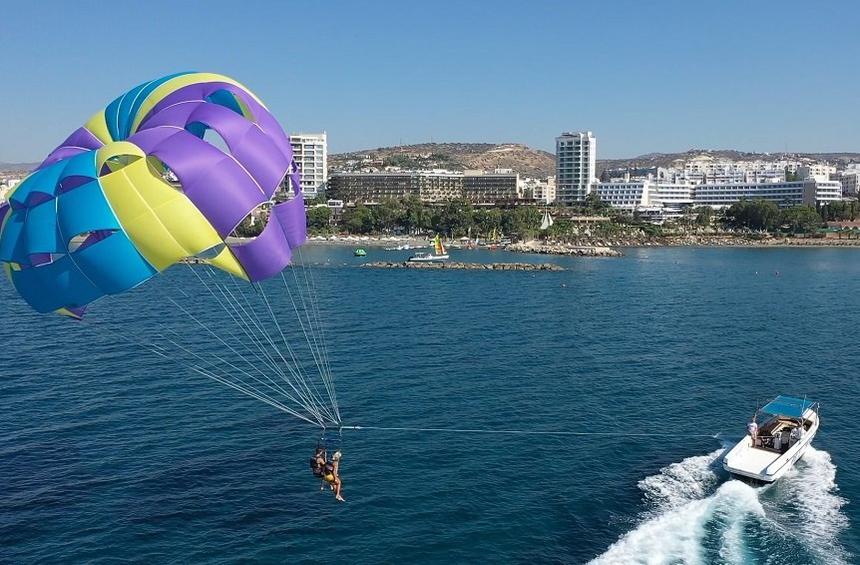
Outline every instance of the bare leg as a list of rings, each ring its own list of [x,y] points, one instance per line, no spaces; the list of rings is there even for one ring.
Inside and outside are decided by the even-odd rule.
[[[339,478],[337,480],[336,478],[334,493],[335,491],[335,496],[338,501],[344,501],[344,499],[341,495],[342,482]]]

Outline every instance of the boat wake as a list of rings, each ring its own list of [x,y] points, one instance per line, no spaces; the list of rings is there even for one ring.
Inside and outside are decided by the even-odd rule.
[[[609,564],[719,563],[740,564],[754,562],[796,562],[847,563],[850,557],[839,543],[839,535],[850,525],[841,507],[847,502],[838,493],[835,481],[836,468],[828,453],[810,448],[802,461],[779,482],[771,486],[754,487],[737,480],[728,480],[719,465],[724,449],[671,464],[638,483],[647,507],[643,513],[639,525],[622,536],[601,555],[591,562],[596,565]]]

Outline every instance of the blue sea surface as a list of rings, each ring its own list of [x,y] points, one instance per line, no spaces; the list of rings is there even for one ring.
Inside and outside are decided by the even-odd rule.
[[[311,476],[307,461],[321,436],[318,428],[193,371],[190,366],[218,358],[245,366],[227,343],[243,331],[208,292],[199,277],[220,277],[198,267],[178,266],[132,292],[99,301],[81,323],[31,312],[5,281],[0,292],[0,563],[213,562],[463,563],[851,563],[860,559],[860,389],[857,369],[860,356],[860,249],[630,249],[619,259],[583,259],[453,250],[453,260],[555,262],[568,268],[561,272],[360,269],[361,261],[400,259],[409,254],[369,249],[367,259],[353,258],[351,249],[309,244],[296,260],[310,269],[342,420],[345,426],[599,432],[618,435],[577,436],[365,429],[327,435],[344,453],[341,469],[346,503],[340,503]],[[756,405],[781,393],[821,401],[822,427],[806,457],[784,479],[769,487],[755,487],[730,478],[720,467],[721,453],[741,437]],[[306,342],[284,285],[276,278],[263,286],[287,340],[298,352]],[[167,359],[148,350],[151,342],[166,347]]]

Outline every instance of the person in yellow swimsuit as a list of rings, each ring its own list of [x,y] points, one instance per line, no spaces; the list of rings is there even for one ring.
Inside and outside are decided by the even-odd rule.
[[[332,456],[331,461],[326,463],[324,474],[324,479],[331,487],[334,492],[336,499],[341,502],[345,501],[341,494],[342,482],[339,473],[339,469],[340,461],[342,457],[342,453],[338,450]]]

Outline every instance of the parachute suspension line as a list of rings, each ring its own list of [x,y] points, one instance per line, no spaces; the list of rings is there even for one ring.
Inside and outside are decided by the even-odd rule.
[[[262,380],[216,354],[211,355],[223,364],[277,394],[281,394],[288,399],[296,403],[302,405],[299,401],[291,395],[270,378],[267,377],[268,383]],[[192,356],[205,365],[210,365],[216,369],[221,368],[211,360],[189,349],[178,342],[166,336],[160,336],[167,342]],[[233,378],[238,381],[241,385],[254,391],[258,394],[268,397],[267,394],[259,390],[253,385],[246,382],[239,376],[233,373]],[[317,425],[324,426],[323,422],[321,418],[317,418]],[[177,335],[173,330],[167,330]]]
[[[171,298],[168,299],[187,316],[194,321],[234,354],[243,360],[272,383],[275,384],[271,378],[257,366],[249,360],[240,352],[234,347],[227,342],[177,302]],[[275,386],[273,390],[279,390],[283,394],[298,404],[304,406],[309,412],[314,413],[311,407],[291,396],[282,388]],[[237,370],[241,370],[233,364],[216,355],[218,359]],[[269,386],[257,378],[250,375],[244,370],[243,373],[264,385]]]
[[[281,339],[288,350],[290,355],[294,357],[291,348],[280,324],[272,308],[264,288],[262,284],[257,284],[255,287],[262,298],[268,310],[270,316],[281,337]],[[329,393],[329,398],[332,402],[332,407],[335,411],[335,416],[331,416],[332,424],[340,425],[339,413],[337,415],[336,406],[332,398],[330,390],[326,386],[326,389]],[[312,378],[310,381],[313,388],[317,395],[320,395],[316,385]],[[330,416],[331,412],[326,411]]]
[[[301,414],[288,408],[274,400],[270,398],[258,395],[248,391],[225,379],[211,373],[201,368],[192,366],[191,369],[202,375],[214,380],[245,394],[261,401],[302,420],[314,425],[318,425],[325,430],[325,426],[313,421]]]
[[[246,321],[241,316],[233,303],[225,300],[232,307],[233,312],[228,309],[225,304],[214,292],[204,280],[192,269],[195,275],[203,286],[209,291],[221,307],[240,328],[257,348],[265,360],[267,365],[276,373],[292,388],[294,392],[305,400],[301,392],[297,390],[279,367],[273,357],[268,353],[258,337],[251,330]],[[319,412],[315,409],[310,411],[319,421],[321,419]],[[231,337],[239,343],[241,340],[230,330]],[[304,406],[307,401],[298,403]],[[219,291],[223,294],[223,290],[219,287]],[[208,275],[212,276],[211,271]],[[236,316],[240,316],[238,320]]]
[[[321,362],[321,377],[325,383],[331,399],[333,408],[340,422],[341,418],[332,374],[328,357],[328,350],[325,341],[325,334],[319,310],[316,294],[315,285],[308,284],[308,273],[313,273],[311,266],[304,261],[301,247],[298,248],[299,263],[301,267],[307,293],[311,308],[305,307],[305,314],[312,313],[315,321],[317,331],[314,331],[314,325],[308,314],[307,319]],[[295,281],[298,289],[300,287],[297,274],[293,271]],[[300,292],[300,298],[304,301],[304,296]],[[317,341],[317,332],[320,336]]]
[[[332,398],[331,389],[329,384],[322,364],[316,337],[310,324],[309,310],[299,287],[298,279],[296,277],[296,292],[301,300],[302,308],[300,312],[289,286],[285,284],[285,287],[291,300],[293,307],[309,349],[311,353],[318,371],[330,398]],[[303,312],[308,321],[308,325],[306,327],[302,314]],[[291,267],[295,278],[295,266]]]
[[[718,438],[721,432],[713,434],[660,433],[634,432],[594,432],[559,430],[533,430],[511,429],[475,429],[422,427],[394,427],[372,426],[342,426],[340,430],[358,431],[363,430],[420,432],[466,433],[477,434],[537,435],[560,436],[592,436],[615,437],[658,437],[709,438],[714,439]]]
[[[216,373],[204,367],[189,363],[184,363],[192,370],[200,374],[230,387],[247,395],[266,403],[300,419],[325,429],[324,423],[320,420],[315,422],[304,415],[288,407],[259,390],[254,386],[245,382],[240,377],[232,376],[238,383]],[[202,361],[218,368],[214,363],[189,350],[180,344],[168,338],[163,338],[168,342]],[[252,379],[272,390],[272,387],[252,376],[248,375]],[[164,357],[170,359],[171,357],[153,350],[156,354],[160,354]],[[282,394],[295,402],[293,398],[286,394]],[[247,375],[246,371],[238,370]]]
[[[281,277],[299,323],[301,329],[311,353],[325,387],[332,402],[332,407],[338,417],[337,425],[340,425],[339,411],[335,401],[336,397],[333,393],[333,385],[331,381],[328,377],[320,361],[320,356],[318,350],[318,346],[311,327],[310,335],[300,312],[295,298],[287,280],[282,271]],[[299,291],[299,284],[293,267],[293,272],[297,287],[296,291],[303,306],[308,323],[310,325],[310,317],[302,295]]]
[[[252,305],[244,288],[236,285],[236,295],[227,285],[218,285],[215,272],[210,268],[208,274],[215,280],[213,284],[223,293],[225,302],[231,305],[247,329],[247,334],[254,336],[263,336],[272,350],[274,350],[292,377],[292,381],[283,371],[278,371],[282,378],[296,393],[303,400],[299,403],[310,413],[319,419],[323,426],[326,420],[334,422],[334,417],[327,409],[318,394],[314,394],[309,388],[301,366],[291,350],[289,352],[292,363],[288,362],[257,314],[258,306]],[[265,351],[264,344],[257,338],[260,348]],[[268,354],[273,364],[278,365],[272,355]],[[242,299],[245,305],[236,297],[237,293]]]
[[[313,421],[305,416],[286,406],[250,385],[240,380],[241,384],[237,384],[224,377],[206,369],[177,357],[161,346],[157,344],[127,337],[121,333],[113,331],[113,335],[130,344],[138,346],[153,354],[186,367],[195,372],[226,385],[248,396],[261,401],[275,408],[307,422],[325,429],[322,423]],[[91,318],[85,318],[83,323],[93,327],[104,325],[93,322]],[[183,346],[161,336],[164,339],[180,349],[187,351]],[[212,363],[203,358],[204,362]]]
[[[302,248],[299,246],[298,251],[300,262],[307,279],[309,275],[310,281],[311,303],[319,332],[323,355],[324,365],[330,385],[333,406],[340,422],[341,418],[339,411],[339,406],[337,400],[336,389],[334,385],[334,378],[332,374],[326,337],[325,327],[322,323],[322,317],[320,313],[318,295],[314,275],[314,271],[311,264],[305,265],[302,253]]]
[[[316,410],[324,413],[333,424],[336,420],[332,413],[328,410],[312,380],[310,388],[308,385],[308,377],[303,367],[299,362],[291,346],[284,336],[276,317],[272,314],[283,340],[284,345],[292,361],[292,365],[288,362],[270,334],[257,314],[257,309],[250,302],[246,293],[237,288],[237,294],[242,297],[247,308],[243,307],[229,288],[225,286],[226,290],[234,301],[241,307],[249,319],[266,338],[272,349],[276,351],[281,360],[293,376],[298,385],[302,387],[305,392],[305,396],[309,397]],[[271,313],[271,308],[267,303],[266,305]]]
[[[325,330],[319,308],[319,304],[315,281],[313,274],[313,269],[310,263],[306,264],[303,258],[301,247],[298,247],[298,253],[302,270],[309,293],[312,310],[319,334],[320,343],[322,344],[322,354],[324,365],[328,378],[331,382],[332,393],[335,406],[337,406],[337,401],[336,392],[333,382],[333,377],[329,360],[328,347],[326,341]],[[310,284],[307,283],[310,279]]]
[[[245,334],[260,351],[262,358],[258,356],[258,360],[269,362],[265,363],[276,372],[281,373],[280,369],[276,365],[271,357],[262,346],[254,334],[248,331],[247,324],[241,323],[225,304],[218,297],[210,287],[189,264],[190,269],[198,279],[198,280],[209,292],[220,306],[236,325],[240,327]],[[241,341],[231,329],[225,327],[230,335],[231,338],[235,339],[238,343]]]
[[[241,292],[237,286],[237,293],[243,298],[247,308],[238,300],[232,290],[228,287],[219,283],[210,266],[207,271],[208,276],[212,279],[211,283],[221,294],[223,300],[216,295],[205,281],[195,272],[201,282],[210,292],[222,308],[241,329],[268,361],[267,365],[278,374],[302,400],[299,404],[321,421],[326,419],[335,423],[335,418],[326,408],[322,400],[309,389],[300,365],[290,349],[290,355],[293,365],[287,361],[256,314],[256,310],[250,303],[246,293]],[[262,342],[263,337],[269,345],[279,356],[283,365],[292,376],[292,380],[281,370],[277,362]],[[289,345],[285,339],[285,343],[289,350]],[[237,342],[242,341],[237,338]]]

